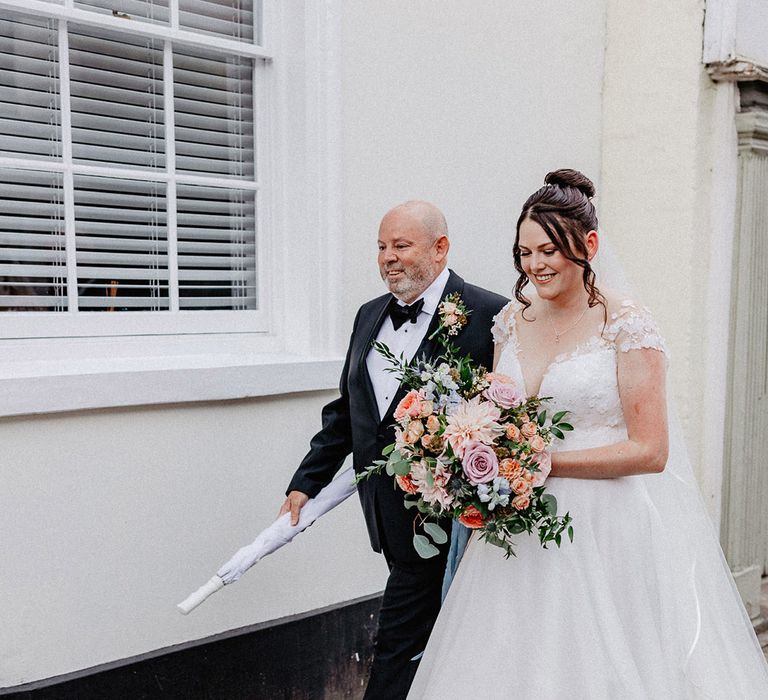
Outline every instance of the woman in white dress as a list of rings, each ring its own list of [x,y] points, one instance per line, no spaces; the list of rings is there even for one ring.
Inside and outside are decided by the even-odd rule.
[[[571,513],[576,537],[559,548],[541,549],[537,537],[519,536],[515,559],[505,559],[503,551],[472,536],[433,632],[408,698],[416,699],[461,697],[535,699],[694,698],[733,699],[768,698],[768,668],[696,488],[678,429],[669,440],[665,392],[666,361],[663,341],[649,311],[618,293],[597,288],[591,263],[599,248],[592,182],[576,171],[563,170],[548,174],[545,185],[528,199],[518,221],[513,260],[520,275],[513,300],[495,319],[496,371],[512,376],[530,395],[551,396],[550,411],[568,410],[575,429],[563,443],[553,445],[552,470],[546,486],[558,499],[559,511]],[[531,282],[536,294],[523,289]]]

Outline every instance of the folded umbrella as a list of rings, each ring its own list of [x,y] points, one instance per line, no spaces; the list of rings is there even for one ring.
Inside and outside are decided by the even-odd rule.
[[[338,476],[320,491],[317,496],[308,500],[301,510],[297,525],[290,525],[290,513],[285,513],[259,534],[253,542],[237,551],[233,557],[223,565],[211,579],[177,606],[180,612],[187,614],[225,585],[235,582],[251,567],[262,558],[288,543],[298,534],[307,528],[321,516],[348,498],[356,490],[353,468],[349,467],[341,472]]]

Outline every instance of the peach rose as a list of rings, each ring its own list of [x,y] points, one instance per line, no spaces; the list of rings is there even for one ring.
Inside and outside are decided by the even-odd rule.
[[[512,501],[512,506],[517,510],[524,510],[529,507],[530,503],[529,495],[517,495]]]
[[[523,470],[521,464],[517,460],[510,458],[506,458],[501,461],[499,465],[499,476],[506,478],[510,484],[521,475]]]
[[[458,316],[454,313],[448,313],[444,316],[443,323],[446,326],[455,326],[458,321]]]
[[[457,307],[455,303],[446,301],[441,304],[442,313],[447,314],[455,314],[457,311]]]
[[[508,439],[514,442],[520,442],[521,433],[518,427],[513,424],[508,424],[506,428],[505,434]]]
[[[524,475],[521,475],[513,480],[510,485],[513,492],[517,495],[527,495],[531,490],[531,482],[526,479]]]
[[[406,444],[415,444],[424,433],[424,427],[421,421],[417,420],[412,420],[408,425],[403,435],[403,439]]]
[[[428,448],[430,447],[431,443],[434,438],[434,436],[430,434],[426,434],[421,437],[421,443],[423,447]]]
[[[396,475],[396,482],[400,488],[408,493],[412,494],[416,494],[418,490],[411,477],[410,473],[404,476]]]
[[[420,408],[420,416],[425,418],[432,415],[434,411],[434,406],[432,401],[423,400],[425,401],[421,401]]]
[[[421,410],[421,405],[423,398],[420,392],[414,389],[408,392],[399,403],[395,410],[394,415],[395,420],[400,421],[406,417],[415,418],[419,417]]]
[[[533,452],[538,453],[543,452],[546,446],[546,443],[543,438],[539,435],[535,435],[529,439],[529,444],[530,448]]]
[[[480,528],[484,526],[484,522],[482,514],[475,506],[469,505],[464,510],[459,517],[459,521],[465,526],[472,529]]]
[[[434,433],[438,431],[440,427],[440,421],[436,415],[430,415],[427,419],[426,425],[427,429],[430,433]]]
[[[537,434],[537,425],[532,422],[527,422],[522,425],[521,431],[522,435],[527,438],[530,438]]]

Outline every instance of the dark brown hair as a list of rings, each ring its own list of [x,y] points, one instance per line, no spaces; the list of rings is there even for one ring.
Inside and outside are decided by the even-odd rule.
[[[594,206],[591,199],[595,194],[595,188],[591,180],[577,170],[561,169],[546,174],[545,185],[535,192],[526,200],[516,226],[516,236],[513,248],[514,264],[519,276],[514,289],[515,298],[523,304],[523,313],[532,304],[521,291],[529,281],[522,267],[519,244],[520,228],[523,221],[530,219],[540,225],[554,245],[567,259],[581,267],[584,287],[588,294],[588,307],[602,305],[606,314],[604,297],[595,285],[595,274],[587,258],[586,238],[587,232],[598,229],[598,222]]]

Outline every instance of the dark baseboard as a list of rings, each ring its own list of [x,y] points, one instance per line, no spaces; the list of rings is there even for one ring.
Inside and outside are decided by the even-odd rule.
[[[381,598],[377,595],[307,614],[239,630],[160,652],[152,656],[128,660],[37,683],[0,690],[0,696],[17,700],[321,700],[362,697],[371,662],[376,621]]]

